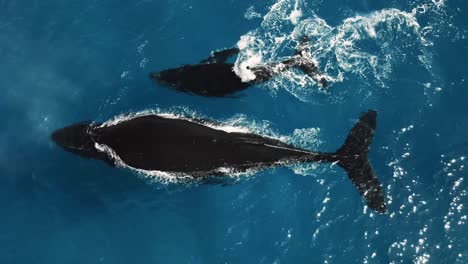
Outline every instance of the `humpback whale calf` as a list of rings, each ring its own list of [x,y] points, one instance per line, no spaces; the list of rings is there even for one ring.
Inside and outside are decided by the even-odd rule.
[[[359,120],[351,130],[344,143],[336,152],[316,152],[295,147],[278,140],[250,133],[228,132],[212,126],[202,120],[197,120],[169,117],[153,114],[134,117],[124,121],[99,124],[88,122],[84,122],[68,126],[54,131],[51,137],[55,143],[67,151],[77,154],[83,157],[102,160],[112,165],[118,165],[122,162],[127,166],[141,170],[170,172],[191,175],[195,178],[199,178],[222,174],[224,167],[239,172],[254,169],[283,165],[289,163],[312,162],[327,162],[336,164],[346,171],[348,176],[367,203],[368,207],[380,213],[387,212],[382,188],[368,159],[368,152],[376,127],[376,111],[369,110],[361,115]]]
[[[234,72],[234,64],[225,62],[232,56],[236,55],[240,50],[236,47],[214,52],[206,59],[202,60],[199,64],[189,65],[185,65],[181,67],[150,73],[150,78],[161,84],[172,88],[179,91],[210,97],[221,97],[228,96],[245,89],[253,85],[265,82],[282,72],[292,68],[298,68],[313,79],[323,87],[327,87],[327,80],[321,76],[317,66],[308,55],[308,47],[309,37],[303,37],[297,47],[295,55],[281,62],[251,67],[246,67],[255,75],[255,79],[244,83],[241,78]]]

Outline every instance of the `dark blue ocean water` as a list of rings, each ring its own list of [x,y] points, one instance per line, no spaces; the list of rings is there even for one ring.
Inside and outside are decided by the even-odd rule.
[[[0,4],[0,191],[0,263],[468,263],[467,184],[468,76],[468,5],[462,0],[379,1],[293,0],[263,1],[174,0],[115,1],[2,0]],[[389,214],[377,215],[368,210],[343,171],[334,166],[279,168],[242,176],[228,184],[168,184],[126,169],[112,168],[100,161],[82,159],[58,148],[49,138],[53,130],[81,120],[105,121],[117,115],[152,109],[189,114],[240,125],[267,134],[288,137],[291,142],[330,151],[339,147],[361,111],[372,109],[378,110],[378,127],[370,154],[370,159],[386,192]],[[205,98],[179,93],[154,84],[148,78],[148,72],[200,61],[214,50],[235,45],[242,37],[253,40],[240,55],[237,64],[257,53],[266,61],[292,53],[290,37],[296,33],[312,35],[313,54],[322,69],[332,79],[330,89],[321,90],[312,82],[303,83],[299,72],[288,73],[264,85],[253,87],[230,99]]]

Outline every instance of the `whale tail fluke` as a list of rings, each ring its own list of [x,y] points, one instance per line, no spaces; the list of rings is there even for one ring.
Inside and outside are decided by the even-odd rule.
[[[377,114],[374,110],[369,110],[362,114],[358,122],[351,130],[342,147],[337,150],[336,155],[338,160],[337,164],[347,172],[348,176],[358,190],[362,197],[366,200],[368,207],[380,213],[386,213],[386,206],[381,185],[368,159],[368,153],[376,128],[376,118]]]

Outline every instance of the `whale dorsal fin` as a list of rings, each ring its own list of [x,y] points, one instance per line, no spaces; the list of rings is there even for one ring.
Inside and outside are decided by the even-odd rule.
[[[228,58],[239,53],[239,49],[237,47],[233,47],[228,49],[217,51],[212,52],[210,56],[207,58],[201,61],[201,63],[206,64],[210,64],[221,63],[225,62]]]

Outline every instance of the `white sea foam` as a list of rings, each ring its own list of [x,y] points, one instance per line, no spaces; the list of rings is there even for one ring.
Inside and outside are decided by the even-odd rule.
[[[261,64],[262,60],[262,59],[261,55],[257,54],[252,54],[249,58],[242,62],[235,65],[234,70],[235,73],[241,78],[243,82],[247,82],[255,80],[256,76],[253,71],[249,69]]]
[[[391,8],[347,18],[340,24],[336,26],[329,25],[326,21],[319,17],[302,0],[281,0],[272,5],[268,13],[264,16],[260,27],[249,32],[242,36],[238,44],[241,51],[235,64],[235,72],[245,81],[255,80],[255,75],[245,67],[262,63],[265,64],[280,61],[294,53],[294,49],[300,37],[306,35],[310,37],[311,52],[310,57],[315,59],[319,68],[330,85],[344,81],[349,76],[354,76],[371,87],[385,87],[385,81],[389,78],[395,64],[413,54],[428,71],[431,67],[431,55],[425,48],[433,44],[426,38],[433,31],[431,26],[421,27],[418,21],[418,16],[427,12],[429,5],[420,5],[406,11]],[[316,81],[297,70],[292,70],[278,76],[267,84],[273,91],[284,87],[292,94],[302,100],[307,101],[311,100],[318,90],[305,88],[312,86],[318,87]],[[439,0],[436,4],[444,2]]]
[[[173,173],[161,171],[151,170],[145,170],[133,167],[126,164],[115,152],[115,151],[108,146],[104,144],[95,143],[95,148],[100,151],[106,153],[114,162],[115,166],[122,168],[126,168],[136,172],[146,178],[164,183],[173,183],[178,182],[185,179],[192,179],[191,175],[187,175],[182,173]]]
[[[254,6],[250,6],[246,11],[244,15],[245,18],[250,20],[256,18],[260,18],[262,17],[260,13],[256,12]]]
[[[296,9],[292,11],[289,17],[289,19],[293,24],[297,24],[299,20],[302,15],[302,11]]]
[[[202,118],[192,111],[192,116],[187,116],[180,113],[176,112],[178,110],[168,111],[166,112],[159,109],[153,109],[151,110],[146,110],[138,112],[126,114],[119,115],[115,117],[108,121],[102,123],[99,127],[107,127],[116,125],[122,122],[125,122],[139,117],[151,115],[157,115],[165,118],[172,119],[181,119],[200,124],[213,128],[213,129],[222,130],[226,132],[233,132],[248,133],[249,131],[247,128],[229,125],[230,124],[220,124],[208,121],[204,122],[201,122]],[[182,108],[180,109],[187,111],[186,109]]]

